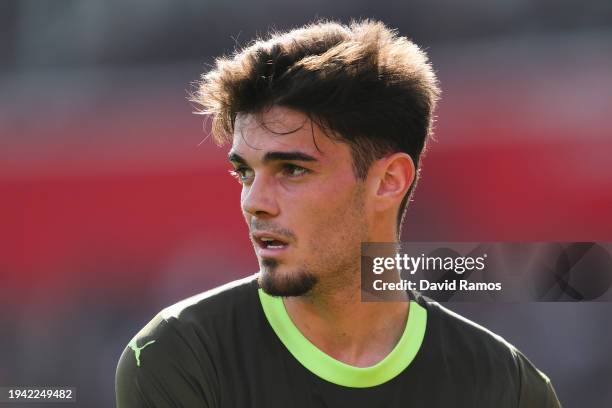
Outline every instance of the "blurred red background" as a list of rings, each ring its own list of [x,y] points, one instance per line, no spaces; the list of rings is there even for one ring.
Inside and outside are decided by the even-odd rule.
[[[10,136],[0,163],[0,212],[6,216],[1,240],[3,266],[10,271],[7,293],[20,299],[38,286],[46,288],[46,296],[57,297],[57,291],[68,290],[84,278],[82,268],[110,266],[105,273],[87,275],[87,284],[106,288],[111,294],[156,275],[168,258],[185,246],[202,245],[210,255],[229,250],[233,259],[254,270],[256,266],[239,209],[239,187],[227,174],[226,147],[215,147],[202,125],[204,118],[191,114],[192,109],[186,99],[185,87],[150,89],[145,95],[121,82],[105,89],[105,95],[94,107],[75,112],[65,107],[60,115],[24,112],[22,119],[2,124],[1,133]],[[480,78],[471,78],[468,71],[442,69],[441,78],[444,94],[438,114],[436,134],[423,161],[422,178],[406,219],[403,240],[477,241],[612,240],[612,162],[608,157],[612,149],[612,126],[606,110],[612,103],[612,84],[608,76],[593,77],[597,71],[563,76],[543,65],[526,77],[513,70],[497,72],[500,66],[481,67]],[[172,72],[148,82],[164,85],[177,82]],[[576,90],[590,98],[601,97],[601,106],[577,99]],[[135,269],[127,275],[111,266],[123,263]],[[207,259],[201,258],[201,269],[207,267]],[[579,106],[588,103],[588,110]]]

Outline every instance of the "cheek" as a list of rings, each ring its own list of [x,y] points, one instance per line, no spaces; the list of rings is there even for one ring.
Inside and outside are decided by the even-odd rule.
[[[246,220],[248,218],[248,214],[244,209],[244,201],[246,197],[246,191],[244,187],[241,189],[240,198],[240,210]]]
[[[251,222],[253,221],[254,215],[248,211],[249,203],[248,205],[249,196],[248,198],[249,190],[247,186],[243,186],[240,193],[240,199],[239,208],[244,220],[245,220],[247,227],[251,228]]]
[[[306,194],[300,194],[295,196],[295,200],[291,200],[289,204],[294,209],[299,209],[295,215],[300,218],[302,224],[308,226],[315,227],[330,221],[336,219],[348,210],[351,196],[349,191],[344,191],[347,189],[340,189],[332,185],[322,185],[312,189]],[[328,223],[327,228],[333,225]]]
[[[322,194],[323,199],[306,202],[299,216],[307,234],[310,246],[318,250],[329,252],[333,248],[344,248],[353,245],[353,241],[361,239],[360,229],[361,217],[361,210],[354,188],[341,190],[337,188],[332,188]]]

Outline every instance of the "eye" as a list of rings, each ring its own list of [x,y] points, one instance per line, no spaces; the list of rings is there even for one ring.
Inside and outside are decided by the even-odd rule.
[[[237,168],[228,172],[233,176],[233,177],[237,179],[239,183],[244,184],[249,184],[252,180],[254,178],[254,174],[252,169],[245,167],[239,167]]]
[[[299,177],[304,175],[310,172],[310,170],[300,166],[292,164],[284,164],[282,169],[282,173],[285,175],[289,177]]]

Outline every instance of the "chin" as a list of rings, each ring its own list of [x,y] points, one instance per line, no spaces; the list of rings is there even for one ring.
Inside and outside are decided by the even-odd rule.
[[[272,296],[291,297],[302,296],[308,294],[316,285],[318,281],[317,277],[309,271],[302,269],[298,269],[291,271],[282,271],[278,262],[272,259],[264,259],[260,262],[261,272],[257,281],[264,292]]]

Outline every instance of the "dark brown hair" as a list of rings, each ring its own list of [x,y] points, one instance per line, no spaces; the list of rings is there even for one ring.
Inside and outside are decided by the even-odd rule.
[[[425,53],[414,43],[377,21],[367,20],[346,25],[325,21],[320,21],[283,33],[271,33],[267,39],[259,39],[228,57],[217,58],[215,67],[204,75],[192,100],[201,106],[201,113],[211,115],[213,136],[216,142],[221,144],[232,139],[237,113],[259,113],[274,105],[295,109],[305,114],[322,128],[327,135],[348,143],[352,150],[354,171],[357,178],[364,179],[372,162],[390,153],[405,152],[410,155],[418,170],[420,157],[432,128],[433,113],[439,92],[436,78]],[[398,215],[399,226],[418,177],[417,170],[417,178],[402,201]]]

